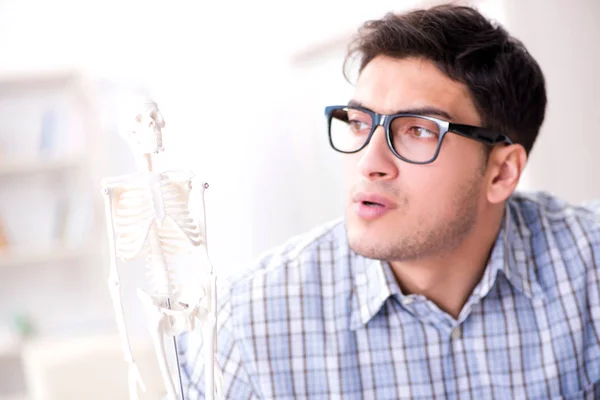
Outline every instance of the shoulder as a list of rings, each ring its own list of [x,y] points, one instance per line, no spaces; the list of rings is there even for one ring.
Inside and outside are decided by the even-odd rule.
[[[261,292],[270,288],[276,289],[280,285],[289,284],[290,280],[304,278],[310,280],[311,276],[319,272],[319,265],[338,259],[340,252],[345,253],[346,243],[345,226],[343,220],[334,220],[303,233],[292,237],[280,245],[268,250],[260,256],[245,270],[238,274],[234,275],[228,279],[233,301],[243,301],[244,296],[250,296],[250,292]]]
[[[317,309],[328,305],[321,303],[324,287],[327,292],[343,293],[348,290],[350,280],[345,276],[350,269],[345,267],[349,257],[344,220],[338,220],[322,225],[302,234],[293,237],[264,253],[245,271],[229,278],[228,299],[222,299],[228,309],[229,325],[238,337],[246,337],[258,335],[256,329],[260,329],[263,322],[283,322],[291,318],[296,318],[303,310],[308,313],[320,313]]]
[[[518,222],[534,236],[547,235],[571,235],[581,237],[580,242],[588,241],[596,245],[600,244],[599,238],[600,230],[600,200],[588,202],[576,205],[568,202],[560,198],[545,192],[518,192],[511,197],[510,206],[517,211]]]
[[[509,203],[511,211],[516,211],[517,228],[519,233],[535,262],[536,270],[542,285],[549,289],[558,290],[557,286],[564,286],[568,282],[577,290],[582,290],[589,285],[590,280],[596,280],[600,267],[600,200],[577,205],[571,203],[545,192],[528,192],[514,194]]]

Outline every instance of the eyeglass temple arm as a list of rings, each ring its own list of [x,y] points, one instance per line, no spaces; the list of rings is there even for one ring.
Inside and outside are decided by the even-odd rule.
[[[503,143],[512,144],[514,143],[509,137],[487,129],[479,127],[469,126],[471,125],[454,124],[450,123],[448,129],[448,131],[470,138],[485,142],[491,145],[499,143]]]

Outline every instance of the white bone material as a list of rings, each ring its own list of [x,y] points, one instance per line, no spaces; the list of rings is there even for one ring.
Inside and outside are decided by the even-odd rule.
[[[121,297],[118,259],[128,262],[139,257],[145,257],[149,289],[148,293],[138,287],[138,296],[143,305],[169,400],[176,400],[179,394],[170,372],[165,350],[164,336],[171,336],[177,353],[174,336],[195,330],[197,324],[202,328],[205,350],[206,399],[222,398],[222,376],[216,357],[216,279],[208,256],[205,223],[204,191],[209,186],[202,182],[196,183],[192,172],[183,170],[153,171],[154,157],[163,151],[162,132],[165,122],[155,102],[147,101],[135,119],[135,123],[124,135],[138,159],[141,171],[134,174],[104,179],[102,183],[105,200],[105,211],[108,230],[111,262],[108,282],[125,358],[129,366],[129,391],[131,400],[138,400],[138,385],[145,391],[144,385],[131,351]],[[202,278],[198,292],[190,298],[184,298],[182,288],[175,284],[169,260],[171,256],[188,253],[194,250],[200,252],[202,260],[199,266]],[[189,203],[192,188],[200,190],[202,217],[197,221],[190,212]],[[179,374],[179,391],[183,390]],[[179,393],[183,400],[185,394]]]

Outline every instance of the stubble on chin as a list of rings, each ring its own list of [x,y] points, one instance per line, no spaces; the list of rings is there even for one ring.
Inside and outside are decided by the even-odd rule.
[[[416,260],[420,258],[439,255],[458,247],[472,231],[477,221],[476,207],[477,195],[470,198],[466,197],[462,201],[454,203],[454,210],[444,217],[434,216],[423,219],[416,218],[407,208],[401,215],[395,210],[393,215],[384,216],[383,218],[395,218],[383,224],[384,220],[364,221],[354,215],[347,215],[346,224],[346,235],[350,249],[363,257],[391,262],[396,261],[400,262]],[[398,229],[393,228],[398,225]]]

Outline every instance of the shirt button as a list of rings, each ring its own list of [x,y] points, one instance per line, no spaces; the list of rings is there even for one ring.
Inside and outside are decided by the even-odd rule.
[[[410,304],[415,300],[411,297],[407,296],[402,300],[402,304],[404,305],[408,305]]]
[[[451,333],[451,338],[457,340],[455,339],[460,339],[462,336],[462,329],[459,327],[461,326],[458,326],[454,328]]]

